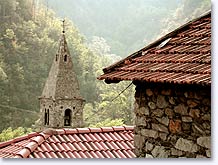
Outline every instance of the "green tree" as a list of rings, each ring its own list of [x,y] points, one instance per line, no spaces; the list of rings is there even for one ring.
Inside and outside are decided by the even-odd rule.
[[[123,123],[123,119],[115,119],[113,120],[109,118],[107,118],[107,119],[101,122],[95,124],[91,124],[89,127],[97,128],[101,127],[105,127],[118,126],[122,126],[126,124]]]
[[[10,127],[6,129],[4,129],[0,135],[0,142],[6,141],[20,136],[30,133],[33,131],[31,128],[27,128],[19,127],[15,129],[13,129]]]

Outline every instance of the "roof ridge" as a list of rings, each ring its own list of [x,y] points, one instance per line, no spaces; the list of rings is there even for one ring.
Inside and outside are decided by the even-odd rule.
[[[211,10],[209,11],[204,14],[203,14],[196,18],[191,20],[175,29],[165,35],[161,37],[157,40],[144,47],[138,51],[131,54],[125,58],[103,69],[103,72],[106,73],[118,65],[119,65],[132,58],[139,56],[139,54],[143,53],[143,51],[145,51],[150,48],[157,46],[164,41],[169,38],[173,36],[179,32],[180,31],[187,27],[192,23],[203,18],[204,17],[209,16],[207,15],[211,14]],[[99,76],[98,78],[99,80],[101,76]]]
[[[21,137],[16,137],[13,139],[8,140],[4,142],[0,142],[0,148],[5,147],[11,144],[12,143],[19,142],[20,141],[34,137],[34,136],[40,134],[37,132],[31,132],[33,133],[29,133],[25,135],[19,136]]]
[[[76,133],[74,134],[89,133],[105,132],[112,132],[123,131],[134,130],[134,126],[113,126],[109,127],[102,127],[96,128],[92,127],[82,128],[67,128],[59,129],[55,130],[57,134],[71,134]]]
[[[32,152],[40,145],[49,137],[52,135],[53,135],[50,130],[50,128],[48,132],[48,130],[44,130],[44,131],[37,134],[37,136],[33,137],[30,139],[30,143],[29,143],[25,146],[16,154],[14,158],[27,158],[31,153]]]

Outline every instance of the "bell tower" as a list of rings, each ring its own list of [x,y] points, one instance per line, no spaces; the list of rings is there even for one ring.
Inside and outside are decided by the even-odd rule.
[[[50,128],[81,127],[83,126],[83,109],[85,100],[81,96],[78,81],[75,73],[73,70],[73,65],[70,53],[67,44],[65,37],[65,26],[63,20],[63,29],[62,34],[60,38],[58,51],[55,56],[46,82],[41,96],[39,97],[40,107],[40,118],[39,123],[41,128]]]

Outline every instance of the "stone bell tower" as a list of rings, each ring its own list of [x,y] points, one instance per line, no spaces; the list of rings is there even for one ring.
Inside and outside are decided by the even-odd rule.
[[[41,128],[50,128],[81,127],[83,126],[83,109],[85,100],[81,96],[79,89],[79,85],[77,80],[76,75],[73,70],[73,65],[69,50],[67,44],[65,37],[64,24],[63,20],[63,32],[60,38],[58,51],[54,58],[53,63],[51,68],[46,82],[41,96],[39,99],[40,103],[40,118],[39,123]]]

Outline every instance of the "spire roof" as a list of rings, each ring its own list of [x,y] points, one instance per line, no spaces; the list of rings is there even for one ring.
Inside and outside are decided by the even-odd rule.
[[[62,99],[82,99],[81,95],[80,94],[78,81],[75,73],[73,69],[73,65],[69,49],[66,41],[64,27],[64,20],[63,23],[63,32],[60,38],[59,43],[59,47],[57,53],[54,58],[53,63],[51,68],[45,85],[42,93],[41,98],[45,98]]]

